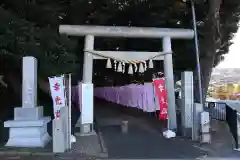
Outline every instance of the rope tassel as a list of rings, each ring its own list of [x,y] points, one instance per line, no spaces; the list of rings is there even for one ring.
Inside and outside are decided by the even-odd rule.
[[[143,63],[144,71],[148,70],[147,69],[147,65],[145,60]]]
[[[114,68],[115,72],[117,68],[117,62],[118,61],[114,60]]]
[[[122,62],[122,67],[123,65],[122,69],[122,72],[125,73],[125,62]]]
[[[133,72],[137,72],[138,68],[137,64],[135,62],[134,65],[135,71]]]

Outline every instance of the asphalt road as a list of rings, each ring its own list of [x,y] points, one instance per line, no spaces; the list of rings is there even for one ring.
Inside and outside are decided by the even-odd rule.
[[[36,156],[30,155],[32,156],[15,155],[1,155],[0,158],[0,160],[93,160],[96,158],[86,157],[77,157],[73,155],[65,156],[46,156],[44,155],[40,156]]]

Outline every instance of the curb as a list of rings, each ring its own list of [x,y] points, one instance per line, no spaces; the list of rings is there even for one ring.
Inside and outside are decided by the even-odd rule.
[[[90,157],[94,157],[96,159],[107,158],[107,155],[105,153],[101,153],[97,155],[86,154],[80,153],[70,153],[72,152],[60,153],[44,152],[29,152],[13,151],[0,151],[0,156],[42,156],[63,157],[69,156],[72,157],[72,156],[77,157],[85,157],[83,158]]]
[[[60,157],[64,156],[68,156],[85,157],[93,157],[102,159],[103,158],[108,158],[108,152],[104,142],[103,137],[101,132],[97,133],[99,144],[101,148],[101,149],[100,153],[96,154],[92,154],[76,153],[70,152],[60,153],[46,152],[42,151],[38,152],[25,151],[21,151],[5,150],[0,151],[0,156],[60,156]]]
[[[98,121],[98,119],[99,118],[95,117],[95,123],[96,131],[98,136],[101,149],[100,157],[101,156],[103,158],[108,158],[108,150],[105,144],[102,132],[101,131]]]
[[[52,156],[56,154],[49,152],[48,153],[46,152],[33,152],[19,151],[0,151],[0,155],[16,155],[29,156],[33,155],[46,156]]]
[[[100,144],[102,151],[102,153],[100,154],[102,158],[108,158],[108,151],[104,141],[103,136],[101,131],[99,131],[98,134]]]

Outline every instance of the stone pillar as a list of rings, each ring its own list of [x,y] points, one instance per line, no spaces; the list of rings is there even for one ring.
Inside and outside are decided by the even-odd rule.
[[[201,125],[200,129],[201,135],[200,139],[202,143],[211,143],[211,138],[210,127],[210,123],[209,112],[204,112],[200,113],[200,118],[201,116],[200,123],[200,127]]]
[[[37,106],[37,59],[33,57],[24,57],[22,61],[22,98],[22,107],[25,108],[32,108]]]
[[[94,49],[94,36],[90,35],[86,35],[84,45],[84,56],[83,73],[83,83],[92,83],[92,79],[93,65],[93,55],[90,53],[86,51],[93,51]]]
[[[193,97],[193,72],[189,71],[184,71],[186,72],[182,72],[181,77],[181,103],[182,101],[181,108],[181,113],[182,131],[183,135],[188,137],[192,137],[193,116],[193,108],[194,104]]]
[[[86,35],[85,39],[84,50],[84,56],[83,73],[83,85],[86,84],[92,84],[93,65],[93,55],[86,51],[93,51],[94,49],[94,36],[90,35]],[[93,122],[89,123],[85,123],[82,115],[86,113],[81,113],[81,124],[80,131],[81,135],[87,135],[92,133],[93,129]],[[93,115],[93,103],[85,103],[87,104],[91,104],[91,106],[87,106],[83,104],[82,107],[82,112],[86,111],[87,110],[91,111]],[[85,93],[82,93],[82,102],[83,100],[84,96],[83,94]],[[93,101],[93,99],[90,98],[88,99]]]
[[[66,107],[62,107],[60,110],[60,118],[58,119],[55,118],[52,122],[52,126],[53,130],[52,129],[53,139],[53,152],[56,153],[64,153],[68,148],[69,150],[69,142],[68,138],[66,138],[68,134],[67,124],[65,123],[68,123],[68,108]]]
[[[200,137],[200,136],[201,127],[200,129],[201,124],[200,126],[201,122],[201,115],[204,111],[203,108],[203,104],[198,103],[194,103],[193,109],[192,122],[193,123],[192,128],[192,140],[195,141],[199,141]],[[206,115],[204,116],[207,117]],[[203,113],[205,114],[207,113]]]
[[[47,132],[47,123],[51,121],[50,117],[43,117],[43,106],[37,106],[37,60],[33,57],[23,57],[22,72],[22,107],[14,108],[14,120],[5,121],[3,126],[9,128],[9,133],[10,133],[8,142],[7,142],[6,146],[23,147],[43,147],[49,142],[51,138]]]
[[[169,129],[174,130],[178,129],[177,128],[176,119],[176,108],[175,99],[174,86],[173,69],[172,55],[171,42],[171,38],[169,37],[164,37],[163,40],[163,52],[165,53],[164,58],[164,70],[166,86],[167,90],[168,106],[168,121]]]

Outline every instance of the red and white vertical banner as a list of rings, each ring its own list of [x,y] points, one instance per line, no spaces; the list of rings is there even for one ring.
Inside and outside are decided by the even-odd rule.
[[[160,78],[158,79],[153,79],[153,83],[155,88],[155,92],[159,102],[160,107],[159,118],[160,120],[164,120],[168,119],[168,108],[167,97],[167,93],[165,84],[165,80],[164,78]]]
[[[65,107],[66,105],[65,91],[64,80],[64,76],[62,75],[63,76],[55,77],[49,77],[49,81],[51,94],[53,100],[53,104],[54,114],[55,118],[59,118],[60,116],[60,111],[61,107]]]

